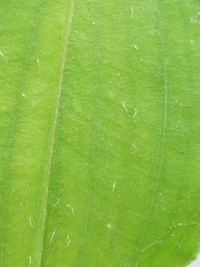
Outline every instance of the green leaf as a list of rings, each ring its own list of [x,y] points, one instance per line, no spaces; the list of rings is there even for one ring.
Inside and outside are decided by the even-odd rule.
[[[197,0],[162,0],[117,0],[113,1],[101,0],[61,0],[57,1],[45,0],[24,1],[1,0],[0,19],[0,201],[0,267],[60,267],[65,266],[76,267],[184,267],[196,257],[200,249],[200,211],[199,206],[200,184],[200,104],[200,7]]]

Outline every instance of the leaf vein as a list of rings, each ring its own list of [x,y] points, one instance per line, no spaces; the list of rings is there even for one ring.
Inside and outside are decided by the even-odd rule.
[[[43,225],[42,234],[41,255],[40,254],[39,266],[42,266],[43,258],[44,247],[45,237],[45,233],[47,221],[48,200],[49,192],[50,181],[52,162],[54,148],[56,133],[56,125],[57,127],[59,108],[61,100],[62,88],[64,76],[64,72],[67,59],[68,46],[71,29],[72,22],[74,11],[74,0],[71,0],[69,14],[67,14],[66,21],[66,29],[64,41],[64,47],[61,60],[60,75],[58,82],[58,86],[56,91],[55,104],[54,118],[53,119],[50,137],[49,151],[48,155],[47,168],[47,179],[46,190],[44,198],[44,203],[45,201],[44,208],[45,206],[44,213]]]

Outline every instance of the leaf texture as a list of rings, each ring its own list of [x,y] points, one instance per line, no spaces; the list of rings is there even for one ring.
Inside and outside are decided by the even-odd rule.
[[[199,207],[200,183],[199,177],[200,169],[200,122],[200,48],[200,18],[198,1],[122,0],[108,1],[84,0],[59,0],[7,1],[1,0],[0,19],[0,163],[0,267],[23,267],[27,266],[40,267],[99,267],[184,267],[195,258],[200,249],[200,211]]]

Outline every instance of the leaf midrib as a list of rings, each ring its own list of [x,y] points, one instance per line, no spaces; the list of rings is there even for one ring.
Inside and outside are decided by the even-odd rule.
[[[48,204],[49,190],[50,182],[51,170],[53,154],[55,142],[56,132],[56,128],[58,120],[58,116],[62,92],[65,66],[66,65],[68,48],[70,34],[71,30],[72,20],[74,12],[74,8],[75,4],[74,0],[70,0],[69,9],[70,9],[66,17],[66,28],[64,42],[64,46],[61,61],[60,71],[60,75],[56,92],[55,101],[55,107],[53,119],[50,136],[49,150],[48,154],[47,167],[47,176],[46,191],[44,197],[44,216],[42,228],[41,252],[40,254],[39,265],[40,267],[42,266],[43,258],[44,247],[45,237],[45,233],[47,221],[48,209]]]

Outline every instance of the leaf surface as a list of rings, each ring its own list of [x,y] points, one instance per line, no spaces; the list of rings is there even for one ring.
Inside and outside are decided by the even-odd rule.
[[[41,0],[25,1],[1,0],[0,19],[0,89],[0,253],[0,267],[50,267],[55,266],[90,267],[181,267],[185,266],[198,254],[200,247],[200,213],[199,206],[200,184],[199,176],[200,170],[200,122],[200,38],[200,11],[198,1],[122,0],[111,1],[81,0]]]

